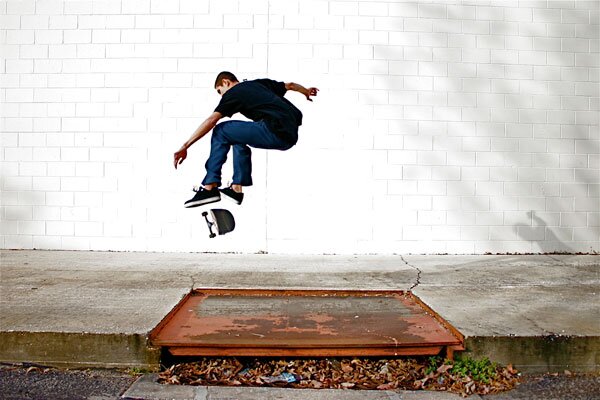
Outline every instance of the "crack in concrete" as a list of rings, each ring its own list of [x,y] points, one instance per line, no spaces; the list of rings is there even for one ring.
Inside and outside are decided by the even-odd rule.
[[[421,282],[420,283],[422,271],[417,267],[407,262],[401,254],[400,256],[401,260],[408,266],[416,271],[417,271],[417,275],[415,283],[407,290],[410,291],[411,291],[418,286]]]
[[[196,281],[195,280],[194,275],[189,275],[184,273],[180,273],[176,275],[182,280],[188,280],[190,283],[190,292],[194,290],[196,285]]]
[[[543,336],[555,336],[555,333],[546,329],[539,325],[539,324],[534,318],[527,315],[523,313],[523,309],[522,311],[517,304],[511,304],[507,306],[510,307],[510,312],[517,314],[520,314],[521,317],[532,325],[534,329],[540,331]],[[498,335],[502,335],[499,332]],[[495,332],[491,332],[495,334]]]
[[[577,265],[570,264],[561,259],[555,257],[555,256],[547,254],[549,255],[545,255],[560,266],[569,269],[573,269],[578,270]],[[570,275],[572,277],[568,279],[569,283],[580,285],[581,283],[574,275],[572,272]]]
[[[191,281],[191,287],[190,291],[193,291],[194,290],[196,285],[194,276],[192,275],[190,275],[189,278]]]
[[[553,261],[557,263],[562,266],[567,267],[571,267],[573,266],[566,263],[562,260],[555,257],[549,254],[545,255]]]
[[[560,336],[553,332],[546,329],[540,326],[536,320],[531,317],[525,316],[524,314],[523,318],[527,321],[531,323],[534,327],[535,328],[541,331],[544,336]]]

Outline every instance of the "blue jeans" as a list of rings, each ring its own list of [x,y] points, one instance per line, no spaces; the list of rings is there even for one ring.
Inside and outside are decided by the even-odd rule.
[[[245,186],[252,186],[252,180],[251,147],[265,149],[287,150],[293,146],[272,133],[263,121],[254,122],[244,121],[228,121],[217,124],[214,128],[212,134],[210,155],[205,165],[207,173],[202,182],[203,185],[214,184],[221,186],[221,168],[226,161],[229,150],[233,145],[233,184]]]

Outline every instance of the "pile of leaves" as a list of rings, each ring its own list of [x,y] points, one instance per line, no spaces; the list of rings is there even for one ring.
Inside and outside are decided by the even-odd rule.
[[[159,383],[189,385],[256,386],[270,386],[300,388],[324,388],[400,390],[426,390],[449,391],[463,395],[496,393],[512,389],[518,384],[519,373],[510,366],[502,367],[485,359],[458,358],[454,361],[445,360],[439,357],[405,358],[381,359],[362,358],[334,359],[330,358],[318,359],[271,359],[203,358],[194,362],[174,365],[159,374]]]

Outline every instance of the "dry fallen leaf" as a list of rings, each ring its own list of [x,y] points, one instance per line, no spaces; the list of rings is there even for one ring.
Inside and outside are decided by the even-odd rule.
[[[377,389],[382,390],[391,390],[396,388],[397,386],[397,382],[392,382],[388,383],[382,384],[378,386],[377,385]]]
[[[437,372],[443,374],[452,369],[453,367],[454,366],[447,364],[443,364],[445,365],[441,365],[437,370]]]
[[[310,383],[310,386],[314,388],[321,388],[323,385],[324,384],[316,380],[312,380]]]
[[[506,367],[506,369],[509,373],[514,374],[518,373],[517,372],[516,368],[515,370],[512,364],[508,364]]]
[[[456,376],[451,373],[452,363],[444,364],[429,374],[424,374],[428,367],[426,359],[399,358],[395,359],[369,359],[365,358],[341,359],[245,359],[241,361],[233,357],[225,358],[203,358],[195,362],[175,365],[160,373],[158,381],[161,383],[197,385],[252,386],[279,386],[301,388],[317,388],[374,389],[386,390],[397,389],[421,389],[450,391],[465,396],[472,394],[496,393],[510,389],[518,383],[517,371],[511,366],[498,369],[495,377],[487,384],[475,381],[469,377]],[[294,382],[277,382],[265,383],[261,377],[277,377],[284,374],[297,376]]]
[[[342,371],[348,373],[350,373],[354,371],[354,368],[350,365],[342,363],[341,366]]]

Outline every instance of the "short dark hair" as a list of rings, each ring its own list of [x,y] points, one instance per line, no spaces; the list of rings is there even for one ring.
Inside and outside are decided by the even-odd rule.
[[[221,85],[223,80],[227,79],[233,82],[239,82],[235,75],[233,73],[226,71],[221,71],[217,76],[214,87],[216,88],[217,86]]]

